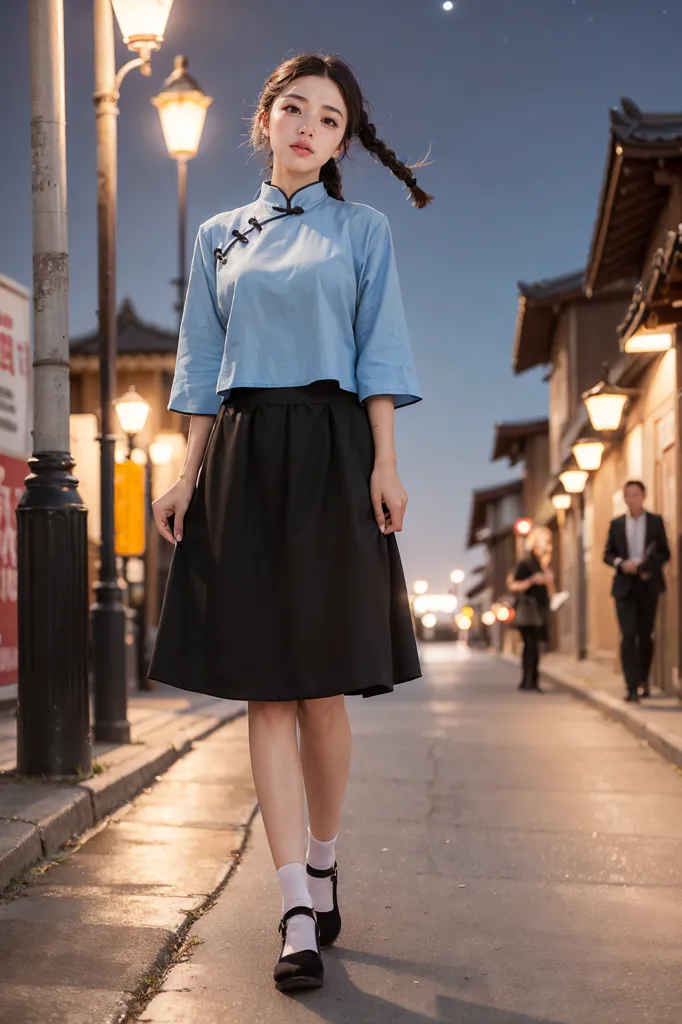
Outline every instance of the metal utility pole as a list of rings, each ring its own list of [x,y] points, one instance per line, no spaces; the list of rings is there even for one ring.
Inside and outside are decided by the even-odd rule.
[[[178,253],[178,275],[177,282],[178,294],[175,309],[178,316],[178,333],[183,311],[187,286],[186,251],[187,203],[187,160],[181,158],[177,160],[178,182],[178,203],[179,225],[178,240],[179,244]]]
[[[130,742],[130,726],[127,720],[127,705],[125,659],[125,613],[116,565],[114,521],[114,455],[116,438],[113,403],[116,387],[117,324],[116,303],[117,123],[118,84],[116,78],[113,13],[110,0],[94,0],[95,70],[95,95],[97,146],[97,203],[99,327],[100,347],[101,542],[99,580],[95,586],[96,600],[93,610],[95,697],[95,740],[117,743]]]
[[[61,778],[91,771],[87,654],[88,630],[87,511],[79,495],[69,448],[69,362],[66,143],[63,0],[28,0],[31,97],[32,193],[33,200],[34,404],[33,449],[25,491],[17,509],[19,594],[18,599],[19,657],[18,770],[23,774]]]

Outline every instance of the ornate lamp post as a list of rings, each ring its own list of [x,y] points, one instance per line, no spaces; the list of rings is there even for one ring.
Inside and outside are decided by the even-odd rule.
[[[96,601],[93,609],[95,737],[98,741],[124,743],[130,740],[125,681],[125,615],[116,569],[114,522],[114,454],[116,435],[113,426],[112,398],[115,391],[117,338],[115,269],[116,258],[117,160],[117,121],[119,92],[122,81],[133,68],[139,67],[142,74],[149,75],[151,53],[160,47],[173,0],[94,0],[95,66],[95,102],[97,135],[98,215],[98,294],[100,351],[101,457],[101,539],[99,580],[95,587]],[[119,23],[124,41],[137,56],[116,72],[112,5]]]
[[[187,163],[197,155],[208,108],[214,100],[205,94],[197,82],[188,72],[188,59],[180,55],[175,58],[174,70],[166,80],[162,91],[151,101],[158,110],[164,136],[169,155],[177,161],[178,179],[179,244],[178,261],[178,278],[174,281],[178,289],[176,308],[179,324],[182,313],[187,283],[186,258],[186,221]]]

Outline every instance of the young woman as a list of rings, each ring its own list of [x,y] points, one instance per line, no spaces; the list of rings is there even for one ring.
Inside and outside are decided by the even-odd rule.
[[[282,63],[267,81],[252,122],[252,145],[267,153],[272,176],[253,203],[202,224],[195,245],[169,408],[191,416],[186,461],[179,479],[153,506],[159,533],[175,547],[149,676],[179,687],[248,702],[250,750],[255,786],[282,894],[282,947],[274,978],[279,990],[320,986],[324,977],[320,949],[333,943],[340,932],[335,846],[350,763],[351,741],[343,694],[377,695],[421,675],[396,535],[402,528],[408,498],[398,475],[394,439],[394,409],[420,400],[407,334],[388,222],[376,209],[344,201],[338,162],[356,138],[404,184],[419,208],[433,199],[418,188],[414,174],[376,134],[354,74],[339,58],[305,54]],[[304,841],[304,790],[309,818],[307,865]]]
[[[514,624],[522,635],[524,646],[522,658],[523,674],[518,689],[540,691],[539,672],[540,644],[547,641],[551,592],[554,587],[554,576],[550,565],[552,552],[552,533],[547,527],[539,527],[532,530],[526,540],[526,554],[516,568],[510,589],[517,594]]]

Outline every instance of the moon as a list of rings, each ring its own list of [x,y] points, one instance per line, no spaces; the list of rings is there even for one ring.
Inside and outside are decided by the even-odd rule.
[[[442,5],[443,9],[444,10],[449,12],[449,11],[453,10],[454,6],[454,3],[450,0],[445,0]]]

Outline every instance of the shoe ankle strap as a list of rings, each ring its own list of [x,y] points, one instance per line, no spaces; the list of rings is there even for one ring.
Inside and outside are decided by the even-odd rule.
[[[333,877],[337,871],[337,865],[335,862],[334,866],[328,869],[318,869],[314,868],[309,864],[306,865],[307,874],[316,878],[324,878]]]
[[[307,916],[313,919],[317,925],[317,921],[315,912],[311,907],[301,905],[303,906],[296,906],[288,910],[283,916],[280,922],[279,930],[283,940],[286,936],[287,924],[290,918],[300,915],[301,916]]]

